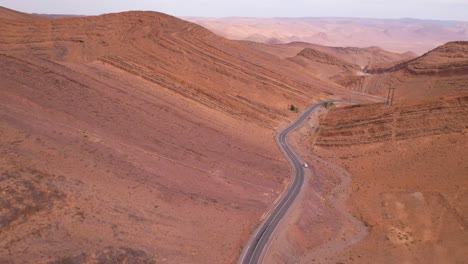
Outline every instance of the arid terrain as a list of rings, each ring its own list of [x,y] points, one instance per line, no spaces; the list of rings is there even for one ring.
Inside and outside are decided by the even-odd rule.
[[[317,102],[329,99],[341,99],[365,104],[358,106],[339,103],[321,110],[290,138],[290,142],[311,165],[300,197],[279,229],[266,257],[269,263],[369,263],[376,259],[383,263],[429,263],[454,263],[466,261],[468,184],[467,175],[467,42],[450,42],[420,57],[413,53],[386,51],[379,47],[361,48],[328,47],[302,42],[277,45],[225,39],[198,25],[162,13],[137,11],[86,17],[49,17],[26,14],[0,7],[0,263],[235,263],[251,234],[291,181],[291,168],[275,142],[275,134],[294,120],[303,109]],[[389,88],[396,88],[395,104],[389,107],[382,102]],[[291,103],[298,107],[298,112],[289,111]]]
[[[392,88],[396,89],[395,93],[397,98],[404,99],[425,98],[434,97],[462,92],[468,90],[468,42],[460,42],[450,42],[434,49],[420,57],[392,65],[375,65],[371,66],[365,71],[371,74],[364,79],[362,86],[362,90],[372,94],[384,96],[388,93],[388,89]]]
[[[253,51],[239,43],[223,39],[196,25],[162,14],[150,12],[133,12],[92,17],[56,19],[36,18],[3,9],[0,30],[0,95],[1,209],[0,262],[29,263],[90,263],[104,259],[115,261],[134,258],[140,261],[179,263],[234,263],[244,243],[264,212],[270,207],[288,182],[289,168],[273,140],[276,126],[289,122],[296,114],[288,110],[288,105],[294,103],[301,108],[332,93],[332,88],[294,68],[294,64],[264,53]]]
[[[278,234],[271,247],[267,261],[279,263],[466,263],[468,224],[466,201],[468,192],[467,142],[468,124],[468,93],[463,95],[449,96],[440,99],[390,105],[380,104],[332,108],[311,119],[294,140],[305,159],[314,165],[313,172],[307,180],[306,188],[291,214],[284,222],[285,228]]]
[[[449,41],[459,40],[468,41],[468,22],[403,19],[379,19],[357,18],[235,18],[214,18],[188,17],[184,19],[201,25],[220,35],[231,39],[252,41],[271,44],[281,44],[293,42],[307,42],[321,45],[339,47],[364,47],[377,46],[386,50],[401,53],[410,51],[421,55],[426,52]]]
[[[298,42],[286,44],[271,45],[252,42],[245,42],[249,47],[260,52],[265,52],[275,56],[281,59],[285,59],[295,64],[313,78],[317,78],[331,85],[337,85],[342,87],[347,90],[362,92],[368,87],[369,74],[363,71],[367,69],[389,66],[389,67],[415,59],[417,56],[412,53],[405,53],[401,54],[386,51],[378,47],[362,48],[346,47],[348,48],[322,46],[309,43]]]

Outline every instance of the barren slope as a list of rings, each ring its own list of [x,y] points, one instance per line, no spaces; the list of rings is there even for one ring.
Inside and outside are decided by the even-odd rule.
[[[429,100],[417,104],[409,101],[405,104],[399,104],[393,107],[386,107],[381,104],[369,106],[359,106],[337,109],[333,111],[331,117],[327,117],[321,122],[320,133],[315,145],[329,147],[337,147],[352,146],[356,144],[375,143],[396,140],[400,140],[451,133],[461,133],[465,130],[468,123],[468,119],[466,115],[468,98],[465,96],[458,97],[435,101]]]
[[[335,96],[345,96],[345,91],[310,76],[294,63],[251,49],[244,44],[220,38],[201,27],[163,14],[148,12],[129,12],[93,17],[23,20],[0,18],[0,186],[1,190],[0,225],[0,262],[19,263],[99,263],[124,261],[186,263],[232,263],[262,215],[274,201],[287,183],[289,169],[273,140],[275,127],[288,121],[296,115],[286,109],[291,102],[302,108],[337,91]]]
[[[468,129],[468,96],[464,94],[440,99],[400,104],[391,107],[381,104],[342,107],[324,111],[312,119],[290,139],[306,161],[313,165],[307,172],[306,182],[300,197],[284,221],[269,249],[265,262],[272,263],[466,263],[468,224],[468,213],[466,205],[468,197],[468,151],[467,133]]]
[[[377,47],[366,47],[362,48],[354,47],[332,47],[303,42],[291,42],[293,43],[283,44],[269,45],[258,43],[249,43],[252,47],[284,58],[293,57],[305,49],[311,49],[331,55],[347,62],[348,63],[357,65],[362,68],[383,64],[392,63],[394,64],[398,62],[412,59],[418,56],[412,53],[396,53],[387,51]]]
[[[270,45],[266,44],[251,42],[244,43],[253,49],[271,54],[279,58],[286,59],[300,65],[303,70],[309,75],[314,78],[318,78],[330,84],[336,84],[348,90],[362,92],[365,85],[363,83],[367,74],[362,70],[372,67],[377,67],[381,65],[393,65],[410,60],[416,57],[410,53],[401,54],[389,52],[376,47],[362,48],[358,48],[348,47],[344,48],[340,47],[329,47],[308,43],[298,42],[287,44]]]
[[[384,262],[395,263],[462,263],[466,261],[468,226],[468,212],[466,206],[468,190],[467,167],[468,98],[466,94],[432,101],[425,101],[417,103],[399,104],[392,107],[381,105],[342,108],[331,111],[323,120],[317,137],[313,136],[310,142],[315,144],[313,154],[343,167],[352,175],[351,197],[347,205],[352,214],[366,224],[370,233],[364,239],[350,247],[315,254],[313,249],[303,257],[304,262],[309,263],[313,259],[318,263],[333,263],[337,262],[356,263]],[[353,230],[348,230],[348,234],[352,234]]]
[[[314,49],[306,48],[296,55],[298,56],[288,59],[300,65],[306,69],[308,73],[316,77],[332,83],[335,83],[352,90],[359,90],[361,88],[362,76],[361,68],[357,65],[348,62],[325,52],[322,52]]]
[[[468,90],[468,42],[459,42],[450,42],[435,49],[415,59],[388,67],[369,67],[368,72],[373,75],[367,77],[363,85],[363,90],[373,94],[378,94],[384,96],[388,93],[388,88],[395,88],[396,99],[432,97],[461,92]]]
[[[36,20],[41,18],[39,16],[24,13],[13,10],[0,6],[0,18],[6,19],[17,20]]]

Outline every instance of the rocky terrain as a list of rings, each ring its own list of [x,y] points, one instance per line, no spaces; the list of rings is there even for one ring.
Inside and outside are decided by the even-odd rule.
[[[40,17],[35,15],[24,13],[13,10],[6,8],[0,6],[0,17],[4,19],[16,20],[20,20],[27,21],[40,19]]]
[[[468,93],[460,95],[390,106],[379,104],[363,106],[350,106],[323,111],[319,117],[313,117],[294,140],[306,160],[314,164],[303,193],[290,215],[284,222],[285,227],[277,235],[271,247],[268,261],[278,263],[464,263],[466,259],[468,224],[466,201],[468,190],[467,143],[466,138],[468,131]]]
[[[224,39],[197,25],[163,14],[151,12],[131,12],[93,17],[78,17],[51,19],[24,14],[2,8],[0,14],[0,162],[1,187],[0,228],[0,263],[100,263],[126,260],[147,263],[231,263],[236,261],[242,247],[262,216],[277,198],[289,181],[289,168],[273,139],[277,126],[289,123],[297,114],[287,109],[293,103],[300,108],[333,94],[345,97],[348,92],[337,85],[330,85],[307,74],[294,63],[269,54],[253,50],[244,43]]]
[[[292,103],[301,110],[316,102],[331,98],[362,102],[370,105],[339,107],[330,104],[296,133],[291,142],[313,166],[309,172],[304,191],[272,243],[269,263],[297,261],[307,263],[383,262],[388,257],[391,262],[427,262],[431,257],[441,263],[462,261],[466,243],[466,143],[467,117],[466,42],[451,42],[417,58],[413,53],[393,53],[377,48],[337,48],[300,42],[278,45],[225,39],[196,24],[157,12],[128,12],[88,17],[30,15],[0,7],[0,263],[234,263],[252,232],[290,182],[290,168],[274,140],[277,131],[291,122],[299,114],[289,110]],[[381,102],[388,88],[397,88],[395,105],[387,106]],[[374,245],[388,249],[383,254]]]
[[[353,259],[362,263],[369,261],[411,262],[422,263],[427,262],[454,263],[466,261],[468,222],[465,203],[468,189],[466,178],[468,172],[466,135],[468,130],[468,98],[466,94],[430,101],[395,105],[391,107],[383,106],[359,107],[351,108],[345,116],[339,110],[330,112],[326,117],[316,139],[315,153],[346,168],[352,175],[352,195],[348,204],[352,213],[369,227],[369,235],[362,241],[336,257],[336,261]],[[337,134],[328,132],[332,126],[336,128]],[[347,137],[347,143],[338,143],[342,137]],[[375,250],[375,245],[386,250]]]
[[[338,84],[351,90],[360,90],[362,77],[359,74],[361,70],[358,65],[350,63],[331,54],[314,49],[306,48],[300,52],[294,57],[290,58],[290,60],[302,66],[311,74],[318,78]]]
[[[330,47],[311,44],[297,43],[291,43],[287,46],[294,46],[298,47],[303,46],[331,54],[344,60],[349,63],[356,64],[362,69],[364,68],[387,63],[394,63],[401,61],[407,61],[415,58],[418,56],[416,54],[411,52],[399,53],[390,52],[376,46],[364,48],[348,47]]]
[[[414,53],[407,53],[401,54],[389,52],[377,47],[363,48],[343,47],[328,47],[309,43],[297,42],[285,44],[270,45],[252,42],[245,43],[253,49],[271,54],[279,58],[291,61],[299,65],[307,74],[331,84],[335,84],[349,90],[362,92],[366,85],[368,73],[364,72],[367,69],[378,67],[384,65],[394,65],[402,62],[406,62],[417,57]]]
[[[349,147],[363,144],[403,140],[413,138],[438,136],[442,134],[457,133],[462,133],[467,129],[468,120],[466,113],[467,109],[468,97],[464,96],[434,101],[424,101],[419,103],[409,102],[405,104],[401,103],[394,107],[386,107],[382,104],[377,104],[365,106],[358,106],[336,109],[333,111],[333,115],[340,118],[325,118],[321,123],[319,135],[314,145],[322,147]]]
[[[372,75],[366,77],[362,90],[374,94],[378,94],[385,97],[389,88],[396,88],[396,99],[419,99],[454,94],[468,90],[468,42],[458,41],[456,42],[450,42],[435,49],[417,58],[407,61],[391,65],[383,66],[371,66],[366,72]]]

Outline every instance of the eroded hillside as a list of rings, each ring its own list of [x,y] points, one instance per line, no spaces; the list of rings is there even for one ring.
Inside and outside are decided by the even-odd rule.
[[[130,12],[90,17],[71,17],[51,19],[0,9],[0,221],[0,262],[19,263],[234,263],[253,230],[290,181],[290,169],[274,140],[276,132],[296,117],[297,113],[288,110],[291,103],[302,109],[326,98],[375,101],[381,99],[352,92],[365,90],[380,95],[397,82],[409,90],[413,83],[432,84],[436,95],[465,90],[465,42],[447,44],[453,52],[440,77],[431,70],[444,54],[437,50],[413,61],[413,55],[390,53],[377,48],[332,48],[303,43],[269,45],[224,39],[197,25],[163,14],[152,12]],[[398,104],[390,108],[382,104],[332,110],[319,127],[309,126],[307,133],[318,132],[307,141],[295,141],[296,147],[304,143],[317,145],[313,153],[302,151],[307,160],[317,161],[318,177],[310,180],[301,211],[292,215],[292,229],[283,229],[287,246],[272,257],[286,262],[294,251],[294,259],[310,263],[317,258],[314,249],[330,240],[338,245],[320,258],[331,252],[333,260],[346,261],[369,252],[368,260],[383,258],[372,245],[390,243],[381,239],[387,231],[395,249],[390,257],[412,256],[403,246],[429,254],[433,248],[441,249],[432,255],[443,261],[460,260],[463,248],[450,249],[452,245],[465,244],[465,182],[460,178],[466,150],[466,95],[417,104]],[[447,228],[435,229],[436,212],[447,209]],[[352,215],[343,215],[346,197],[351,193],[348,187],[352,186]],[[345,252],[340,251],[365,237],[369,226],[376,227],[365,240]],[[415,179],[421,169],[429,182],[422,188]],[[385,185],[373,175],[386,168]],[[449,181],[460,182],[456,187],[443,183],[440,173]],[[383,217],[378,214],[379,198],[385,205]],[[404,210],[406,206],[425,216],[418,217]],[[379,69],[369,77],[361,71],[367,65],[369,71]],[[382,155],[397,164],[378,163]],[[352,172],[352,184],[348,172],[334,165],[331,160]],[[417,92],[406,97],[424,94],[416,85]],[[414,197],[424,206],[414,207]],[[431,153],[419,159],[419,151]],[[416,176],[408,182],[404,177],[408,174]],[[319,230],[320,237],[306,235]],[[451,241],[449,235],[460,229]],[[440,167],[423,167],[429,163]]]
[[[146,263],[234,263],[242,247],[262,216],[274,202],[289,180],[289,168],[274,141],[275,129],[297,116],[287,108],[293,103],[301,108],[332,94],[344,97],[348,92],[307,75],[293,63],[251,49],[244,44],[224,39],[199,26],[163,14],[150,12],[129,12],[102,16],[53,19],[42,18],[26,21],[9,16],[0,17],[0,165],[1,172],[0,262],[17,263],[91,263],[118,262],[124,259]]]
[[[467,169],[468,98],[466,94],[443,98],[388,106],[384,104],[333,107],[316,114],[290,139],[305,161],[313,166],[307,173],[303,191],[275,236],[266,256],[265,262],[276,263],[463,263],[466,259],[468,224],[467,198],[468,190]]]
[[[341,190],[325,197],[324,218],[337,214],[337,218],[328,225],[336,236],[322,246],[305,252],[303,262],[330,263],[340,262],[353,263],[386,262],[397,263],[411,262],[416,263],[454,263],[466,261],[468,225],[467,197],[468,192],[467,167],[468,98],[466,94],[433,100],[395,105],[391,107],[380,104],[369,106],[356,106],[332,110],[324,116],[317,133],[309,137],[313,157],[317,160],[317,166],[340,186],[350,178],[349,197],[345,210],[349,210],[354,217],[366,226],[368,233],[352,243],[341,247],[334,239],[344,242],[359,236],[358,225],[344,224],[340,227],[335,224],[340,221],[346,223],[345,215],[338,212],[327,214],[327,205],[348,192]],[[318,219],[305,209],[299,229],[307,219]]]
[[[466,114],[468,101],[468,96],[461,96],[442,100],[417,103],[409,102],[392,107],[385,107],[384,104],[378,104],[362,106],[357,106],[335,109],[332,116],[336,118],[325,118],[321,123],[319,135],[315,144],[322,147],[342,147],[372,143],[391,141],[453,133],[462,133],[467,129],[468,119]]]
[[[131,12],[133,13],[113,14],[95,17],[71,18],[27,22],[4,20],[0,29],[3,33],[0,52],[14,58],[25,60],[29,58],[40,58],[42,63],[53,61],[63,66],[67,63],[73,64],[73,70],[78,72],[95,71],[89,67],[95,65],[120,69],[130,74],[138,76],[189,99],[205,105],[229,113],[236,118],[247,118],[269,123],[270,127],[278,124],[281,120],[271,120],[286,117],[281,110],[290,102],[281,103],[286,98],[300,106],[307,106],[306,101],[331,93],[332,89],[327,83],[311,78],[292,64],[267,54],[256,52],[239,43],[224,39],[199,26],[166,15],[148,12]]]
[[[468,42],[459,41],[457,42],[450,42],[431,51],[418,58],[393,65],[384,67],[370,67],[367,72],[371,74],[366,79],[363,85],[363,91],[384,96],[387,94],[389,88],[395,88],[397,98],[402,99],[419,99],[429,97],[434,97],[468,91]]]
[[[330,84],[337,85],[345,89],[363,93],[367,80],[365,77],[369,74],[365,73],[366,69],[377,67],[381,65],[393,65],[413,59],[417,56],[411,53],[407,53],[401,54],[389,52],[376,47],[361,48],[351,47],[330,47],[301,42],[295,42],[287,44],[270,45],[252,42],[245,42],[245,44],[255,50],[271,54],[279,58],[286,59],[297,64],[309,75],[313,78],[318,78]]]

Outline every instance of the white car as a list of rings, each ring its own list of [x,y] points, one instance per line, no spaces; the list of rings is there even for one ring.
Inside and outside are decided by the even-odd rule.
[[[306,163],[304,163],[304,167],[307,168],[310,166]]]

